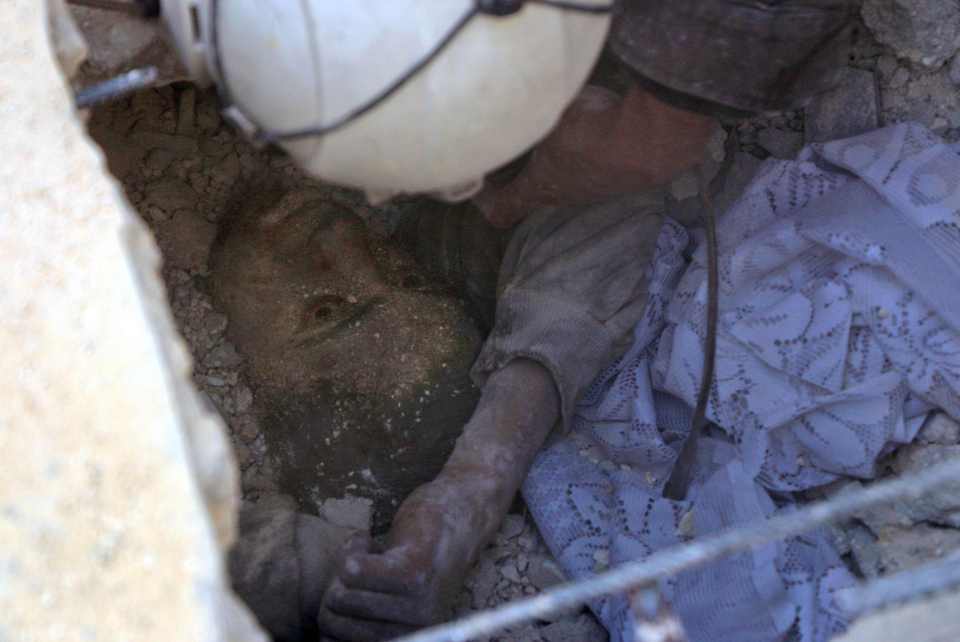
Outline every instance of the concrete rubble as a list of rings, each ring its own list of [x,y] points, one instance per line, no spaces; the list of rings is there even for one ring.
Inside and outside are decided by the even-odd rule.
[[[892,48],[898,56],[928,68],[937,68],[952,58],[960,48],[960,6],[955,2],[940,0],[864,0],[862,14],[864,21],[880,42]]]
[[[0,42],[0,85],[5,115],[2,124],[0,259],[6,269],[0,297],[5,317],[0,332],[4,402],[0,407],[0,447],[6,455],[0,476],[0,638],[12,641],[70,639],[101,640],[175,640],[261,642],[265,638],[229,588],[221,553],[233,541],[238,493],[234,461],[219,418],[205,410],[189,381],[190,356],[176,332],[157,273],[160,258],[155,244],[106,172],[99,149],[86,137],[51,47],[47,2],[13,0],[0,4],[0,23],[16,26]]]

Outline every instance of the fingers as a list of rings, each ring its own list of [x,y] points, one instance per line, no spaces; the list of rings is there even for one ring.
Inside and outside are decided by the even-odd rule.
[[[341,576],[344,586],[353,589],[398,594],[414,594],[426,584],[426,570],[412,568],[406,557],[394,553],[394,549],[383,555],[359,554],[352,555],[346,560]]]
[[[337,615],[366,620],[378,620],[413,626],[425,626],[431,622],[430,613],[424,612],[425,601],[415,595],[394,595],[362,590],[349,589],[340,582],[335,582],[329,590],[324,600],[326,609]]]
[[[415,628],[404,624],[370,620],[358,620],[336,614],[323,606],[317,618],[318,628],[322,634],[340,640],[345,640],[351,642],[380,642],[397,638],[412,632]]]

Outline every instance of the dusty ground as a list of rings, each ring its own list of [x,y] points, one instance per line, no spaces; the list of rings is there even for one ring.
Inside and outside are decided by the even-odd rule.
[[[209,288],[208,255],[231,195],[238,185],[269,176],[292,188],[313,185],[285,157],[253,149],[220,119],[214,95],[181,84],[143,93],[93,112],[89,129],[105,150],[111,169],[156,236],[166,260],[163,272],[174,314],[195,358],[194,381],[227,422],[241,470],[244,495],[251,501],[278,491],[267,443],[254,416],[255,393],[244,379],[244,358],[226,338],[229,319],[212,305]],[[713,184],[718,205],[730,204],[765,157],[791,158],[806,142],[845,135],[904,120],[917,120],[950,140],[960,140],[960,56],[944,54],[942,47],[934,58],[916,53],[915,45],[929,40],[921,32],[904,44],[879,27],[877,32],[899,49],[880,42],[863,24],[850,36],[855,47],[847,63],[851,80],[844,87],[815,101],[807,110],[727,124],[711,149],[711,161],[718,177]],[[947,496],[925,511],[900,506],[882,515],[864,515],[837,530],[837,537],[851,562],[865,577],[911,566],[960,547],[960,508]],[[458,604],[459,611],[475,610],[533,594],[563,580],[528,517],[512,513],[474,571]],[[960,428],[942,420],[925,432],[922,441],[891,458],[888,468],[892,474],[919,467],[960,450]],[[519,629],[496,639],[530,642],[606,640],[606,635],[589,616],[579,613]],[[670,186],[672,214],[691,224],[698,204],[696,182],[685,176]],[[392,207],[375,210],[364,205],[354,193],[325,187],[355,205],[378,234],[391,230]],[[888,10],[899,3],[887,0],[867,3]],[[960,10],[942,19],[960,21]],[[334,514],[343,507],[330,505]]]

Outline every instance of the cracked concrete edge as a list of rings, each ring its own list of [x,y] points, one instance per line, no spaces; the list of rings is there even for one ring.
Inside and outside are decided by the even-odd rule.
[[[72,96],[54,58],[46,2],[10,0],[0,4],[0,23],[13,27],[0,42],[0,263],[5,277],[0,283],[0,391],[0,453],[0,638],[11,642],[62,639],[195,640],[199,642],[263,642],[265,638],[246,609],[231,592],[222,555],[234,536],[238,492],[237,473],[221,421],[204,410],[189,380],[190,358],[174,327],[157,272],[160,257],[152,238],[127,204],[72,107]]]

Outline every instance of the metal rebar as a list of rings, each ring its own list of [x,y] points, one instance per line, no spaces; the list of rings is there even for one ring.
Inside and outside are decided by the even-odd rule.
[[[799,509],[655,553],[645,560],[629,563],[592,578],[567,584],[534,597],[518,601],[447,624],[437,626],[400,638],[395,642],[464,642],[491,634],[497,631],[579,606],[606,595],[620,593],[705,564],[720,557],[803,533],[820,526],[881,504],[904,498],[916,498],[943,484],[960,480],[960,459],[945,463],[908,477],[876,483],[855,492],[847,493]]]
[[[151,86],[156,83],[159,77],[159,70],[155,67],[147,67],[139,69],[135,69],[97,84],[83,88],[76,92],[75,103],[78,109],[88,108],[98,104],[119,98],[134,92]]]

